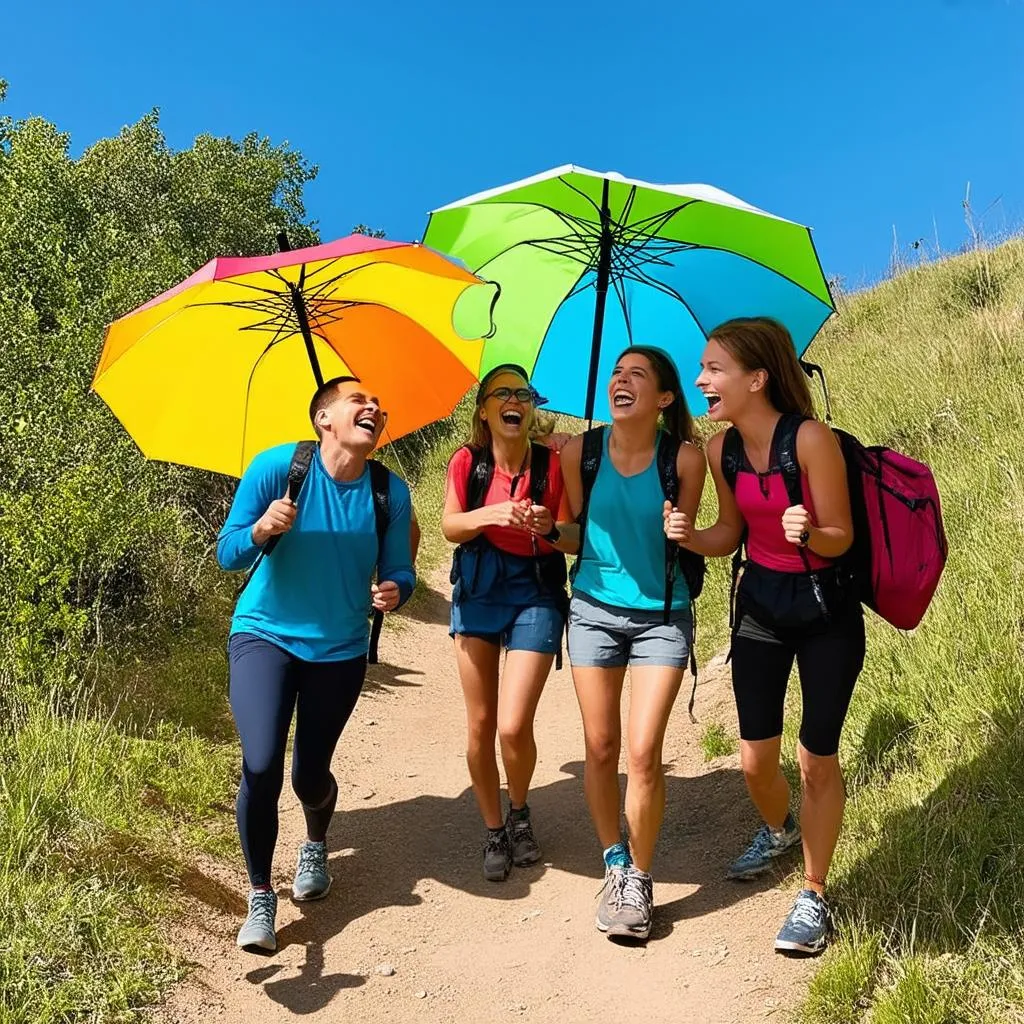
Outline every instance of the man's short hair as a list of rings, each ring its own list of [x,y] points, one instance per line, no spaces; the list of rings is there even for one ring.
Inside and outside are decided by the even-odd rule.
[[[316,416],[320,410],[330,405],[334,398],[337,387],[343,383],[352,382],[361,383],[360,378],[353,376],[337,376],[326,381],[317,388],[310,402],[309,412],[310,420],[319,438],[320,430],[316,423]]]

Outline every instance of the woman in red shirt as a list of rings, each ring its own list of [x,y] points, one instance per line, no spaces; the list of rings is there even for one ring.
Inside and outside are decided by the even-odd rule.
[[[458,546],[453,560],[450,634],[454,637],[457,663],[467,711],[468,731],[467,760],[475,796],[488,832],[484,852],[484,876],[491,881],[504,881],[513,866],[533,865],[543,856],[532,830],[526,797],[536,762],[533,721],[539,698],[562,639],[567,601],[565,561],[555,523],[563,501],[563,485],[558,455],[543,445],[530,443],[530,432],[539,400],[523,367],[505,363],[489,371],[478,388],[470,442],[456,451],[449,464],[442,527],[445,538]],[[498,734],[509,791],[509,816],[503,816],[494,735]],[[503,645],[507,652],[502,672],[500,656]]]

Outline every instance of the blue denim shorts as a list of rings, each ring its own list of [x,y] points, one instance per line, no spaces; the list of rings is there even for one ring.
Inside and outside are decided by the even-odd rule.
[[[684,608],[672,612],[669,623],[665,625],[663,612],[617,608],[605,604],[583,594],[577,593],[572,596],[569,613],[568,650],[572,666],[609,668],[629,666],[657,666],[684,668],[688,662],[692,632],[692,620],[689,610]]]
[[[560,648],[564,619],[559,609],[552,604],[534,604],[523,606],[484,603],[470,599],[452,603],[451,612],[450,634],[479,638],[511,650],[522,650],[546,654],[556,654]]]

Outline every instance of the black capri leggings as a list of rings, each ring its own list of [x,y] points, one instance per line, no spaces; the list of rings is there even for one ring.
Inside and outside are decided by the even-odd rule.
[[[745,740],[761,740],[776,737],[782,734],[786,690],[794,659],[797,663],[801,688],[803,710],[799,738],[805,749],[819,757],[837,754],[841,732],[865,654],[865,630],[861,605],[854,600],[828,624],[797,630],[766,627],[740,608],[738,625],[732,641],[732,677],[741,737]]]
[[[229,639],[230,703],[243,750],[242,775],[236,805],[236,821],[252,887],[271,885],[272,860],[278,834],[278,801],[282,790],[287,739],[293,715],[297,718],[292,759],[292,787],[303,806],[309,838],[324,838],[336,803],[337,786],[330,769],[334,749],[358,699],[365,677],[366,656],[338,662],[305,662],[254,634],[238,633]]]

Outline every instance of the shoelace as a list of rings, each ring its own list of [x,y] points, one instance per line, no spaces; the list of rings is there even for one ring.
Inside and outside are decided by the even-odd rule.
[[[648,879],[643,877],[637,871],[627,871],[624,875],[619,900],[619,905],[643,911],[647,910],[651,901],[651,885]]]
[[[253,893],[250,899],[250,904],[248,918],[250,922],[273,932],[275,919],[276,899],[272,892],[257,891]]]
[[[619,868],[615,869],[606,869],[604,880],[602,885],[597,892],[597,897],[601,896],[605,889],[610,887],[608,903],[614,910],[619,908],[621,900],[621,889],[624,881],[625,869]]]
[[[513,840],[519,840],[527,839],[531,841],[535,840],[530,819],[519,821],[513,820],[511,830]]]
[[[326,871],[326,844],[316,844],[306,843],[300,850],[298,869],[298,874],[303,874],[309,872],[316,872],[320,873]]]
[[[485,846],[485,852],[498,851],[503,851],[507,842],[507,832],[502,832],[489,834]]]
[[[792,923],[806,926],[812,928],[818,928],[822,923],[824,916],[824,909],[819,901],[807,896],[800,896],[796,901],[791,916]]]
[[[749,855],[761,856],[776,845],[775,841],[770,829],[767,825],[762,825],[756,834],[749,847],[747,853]]]

